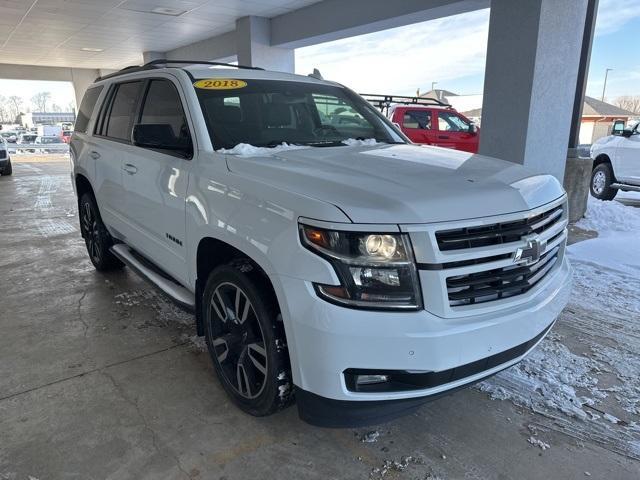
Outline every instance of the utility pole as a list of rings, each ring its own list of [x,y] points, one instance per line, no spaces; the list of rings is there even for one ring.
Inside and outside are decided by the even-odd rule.
[[[435,85],[439,82],[435,81],[432,81],[431,86],[431,90],[434,91],[435,87]]]
[[[605,71],[605,76],[602,95],[601,101],[604,101],[606,88],[607,84],[608,72],[614,70],[611,68],[607,68]]]

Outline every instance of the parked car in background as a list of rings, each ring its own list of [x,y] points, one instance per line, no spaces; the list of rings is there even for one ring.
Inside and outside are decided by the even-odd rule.
[[[17,143],[20,147],[17,149],[17,153],[34,153],[36,148],[24,148],[23,145],[30,145],[34,144],[37,138],[37,134],[29,133],[25,133],[20,135]]]
[[[4,138],[0,137],[0,175],[7,176],[12,175],[12,166],[8,147],[6,142]]]
[[[34,146],[37,153],[65,153],[67,149],[61,148],[65,143],[61,136],[37,136],[34,142]]]
[[[479,135],[480,129],[470,120],[448,104],[434,99],[422,97],[407,97],[387,95],[377,95],[363,94],[364,98],[378,108],[414,143],[430,145],[470,152],[477,153],[479,144]]]
[[[66,143],[70,143],[70,140],[73,133],[73,131],[68,129],[62,131],[62,140]]]
[[[569,298],[571,274],[565,251],[568,218],[566,194],[558,180],[508,161],[454,151],[413,145],[384,115],[348,88],[322,79],[229,65],[233,69],[158,61],[140,68],[131,67],[98,80],[84,93],[71,143],[72,181],[77,195],[80,229],[93,265],[102,271],[129,266],[179,303],[195,311],[196,332],[205,337],[213,365],[224,389],[240,408],[256,417],[271,414],[297,400],[301,418],[318,425],[337,426],[370,423],[408,412],[430,398],[483,379],[519,362],[546,336]]]
[[[616,123],[613,130],[614,134],[597,140],[591,147],[591,157],[594,161],[590,187],[591,194],[596,198],[603,200],[612,200],[619,190],[626,191],[640,191],[640,121],[628,128],[624,128],[624,123]]]
[[[18,137],[15,131],[2,131],[1,133],[0,131],[0,136],[8,143],[16,143]]]

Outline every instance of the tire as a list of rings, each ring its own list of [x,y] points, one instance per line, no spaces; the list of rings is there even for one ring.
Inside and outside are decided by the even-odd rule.
[[[206,343],[219,380],[227,393],[238,407],[245,412],[254,416],[267,416],[290,405],[293,400],[290,366],[284,330],[276,300],[268,280],[246,260],[217,267],[209,275],[202,298],[202,309]]]
[[[617,190],[610,187],[611,184],[615,181],[612,168],[609,163],[602,163],[593,169],[590,184],[590,191],[592,196],[598,199],[607,201],[612,199],[617,195]]]
[[[102,221],[99,212],[94,196],[90,193],[84,193],[81,197],[79,203],[79,215],[81,232],[85,242],[90,259],[97,271],[108,271],[121,268],[125,265],[110,252],[110,248],[113,244],[113,241]]]
[[[2,173],[2,176],[11,176],[12,174],[12,165],[10,160],[9,160]]]

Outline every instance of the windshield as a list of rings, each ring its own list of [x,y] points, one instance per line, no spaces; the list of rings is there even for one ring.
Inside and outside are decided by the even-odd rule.
[[[264,147],[273,147],[283,143],[314,146],[344,146],[343,141],[350,139],[373,139],[379,142],[392,143],[406,143],[373,107],[356,95],[346,89],[334,86],[302,82],[263,80],[235,81],[239,88],[216,89],[214,84],[222,81],[216,81],[202,80],[196,83],[196,88],[210,136],[215,149],[232,148],[241,143]]]

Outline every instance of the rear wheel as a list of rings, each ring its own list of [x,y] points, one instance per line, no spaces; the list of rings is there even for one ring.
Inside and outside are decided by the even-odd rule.
[[[9,160],[2,173],[3,176],[8,176],[12,175],[12,165],[10,160]]]
[[[610,188],[610,184],[614,183],[614,177],[612,168],[609,163],[602,163],[593,170],[591,180],[590,189],[592,196],[601,200],[611,200],[617,195],[617,189]]]
[[[216,267],[209,276],[202,299],[206,342],[217,374],[226,392],[243,411],[255,416],[269,415],[289,405],[293,400],[290,367],[283,326],[276,301],[266,279],[247,261]]]
[[[111,253],[109,249],[113,245],[113,241],[102,221],[99,212],[95,199],[91,193],[84,193],[81,197],[79,204],[79,212],[81,232],[85,242],[89,256],[95,268],[99,271],[107,271],[122,267],[125,265]]]

